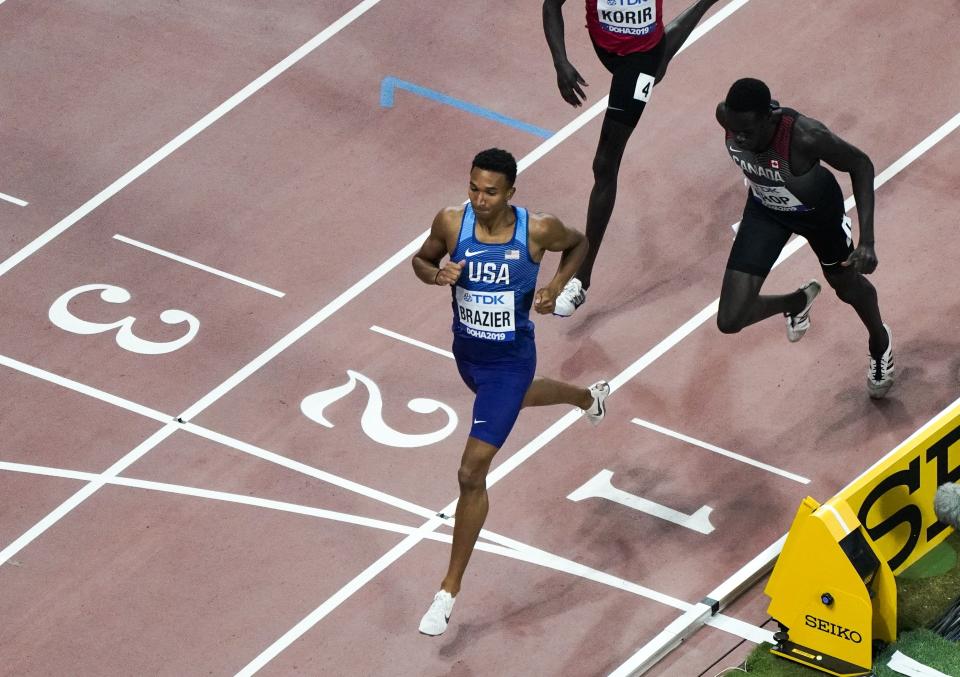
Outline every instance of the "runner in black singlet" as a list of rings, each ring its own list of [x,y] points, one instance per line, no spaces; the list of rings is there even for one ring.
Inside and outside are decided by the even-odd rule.
[[[747,78],[736,81],[716,110],[717,121],[725,128],[725,147],[733,162],[743,171],[748,190],[743,216],[730,254],[722,286],[717,321],[720,331],[729,334],[780,312],[786,317],[788,340],[799,341],[810,326],[809,310],[821,287],[814,279],[790,295],[759,295],[762,284],[792,233],[806,238],[817,256],[827,281],[840,299],[853,307],[869,332],[868,352],[870,357],[867,384],[870,397],[883,398],[893,383],[892,334],[881,318],[876,290],[863,274],[873,273],[878,263],[874,247],[874,167],[868,156],[827,129],[822,123],[772,101],[768,87],[759,80]],[[821,160],[840,171],[850,173],[859,221],[859,242],[854,249],[850,218],[846,218],[842,192],[833,174],[820,164]]]

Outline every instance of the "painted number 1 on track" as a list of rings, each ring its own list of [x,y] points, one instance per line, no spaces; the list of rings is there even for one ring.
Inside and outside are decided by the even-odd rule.
[[[611,482],[614,472],[604,469],[573,492],[566,498],[576,502],[589,498],[601,498],[613,501],[625,506],[665,520],[702,534],[709,534],[715,530],[709,519],[712,509],[708,506],[703,506],[690,515],[681,512],[614,487]]]

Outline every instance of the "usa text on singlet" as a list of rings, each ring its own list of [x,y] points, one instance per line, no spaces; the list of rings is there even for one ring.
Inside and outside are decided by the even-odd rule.
[[[539,265],[530,259],[528,245],[528,210],[514,207],[515,225],[513,238],[508,243],[494,244],[479,242],[475,236],[475,214],[469,203],[465,207],[457,246],[451,256],[451,262],[465,261],[465,266],[453,291],[453,330],[456,335],[489,342],[514,342],[518,335],[533,337],[533,324],[529,317]]]

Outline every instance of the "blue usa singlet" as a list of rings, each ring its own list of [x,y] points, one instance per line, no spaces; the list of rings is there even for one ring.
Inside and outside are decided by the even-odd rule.
[[[475,237],[476,216],[469,202],[465,206],[457,246],[450,256],[453,262],[466,261],[458,282],[453,288],[453,331],[456,344],[464,354],[482,359],[499,357],[526,356],[533,350],[534,325],[529,317],[540,263],[531,260],[528,244],[528,213],[526,209],[514,207],[515,223],[513,239],[505,243],[495,244],[480,242]]]

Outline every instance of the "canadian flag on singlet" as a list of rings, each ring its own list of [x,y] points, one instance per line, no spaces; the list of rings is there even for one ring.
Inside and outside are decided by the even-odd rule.
[[[647,51],[657,45],[664,33],[664,26],[662,16],[662,0],[586,0],[586,13],[587,27],[592,40],[600,47],[609,52],[620,55]]]

